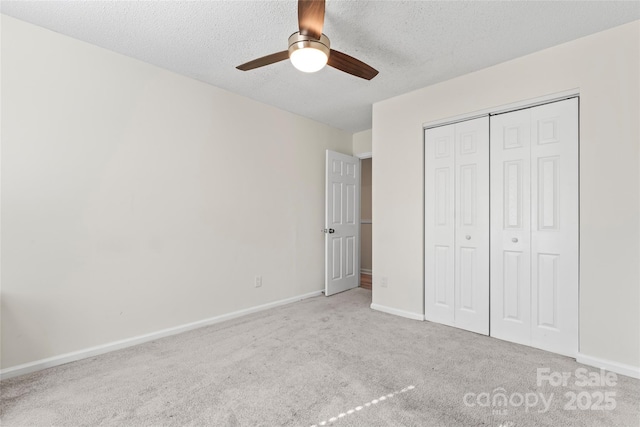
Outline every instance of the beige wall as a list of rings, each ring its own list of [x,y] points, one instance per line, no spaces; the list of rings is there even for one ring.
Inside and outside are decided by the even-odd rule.
[[[361,220],[372,221],[372,205],[371,200],[372,188],[371,184],[372,176],[372,159],[369,158],[361,160]],[[360,238],[361,242],[360,261],[360,265],[361,269],[368,270],[372,270],[372,224],[362,224]]]
[[[324,237],[318,230],[324,216],[324,162],[326,149],[352,154],[352,135],[202,83],[2,15],[2,264],[1,323],[3,368],[115,341],[323,289]],[[263,275],[263,287],[254,288],[254,275]]]
[[[373,151],[376,164],[373,173],[373,207],[376,223],[373,239],[375,265],[373,303],[410,313],[423,313],[423,123],[577,88],[580,94],[580,352],[585,355],[635,367],[640,366],[640,133],[639,125],[640,104],[640,21],[625,25],[375,104],[373,108]],[[381,276],[388,276],[388,288],[380,287],[378,281]]]
[[[352,147],[353,155],[356,156],[372,153],[372,130],[370,129],[353,134],[352,141]]]

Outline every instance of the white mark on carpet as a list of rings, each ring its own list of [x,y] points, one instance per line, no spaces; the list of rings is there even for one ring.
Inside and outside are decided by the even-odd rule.
[[[354,408],[348,410],[340,414],[336,417],[329,418],[328,420],[324,420],[318,423],[311,426],[312,427],[324,426],[333,423],[339,419],[352,414],[363,409],[384,401],[397,395],[415,389],[415,385],[411,385],[403,389],[372,400]]]

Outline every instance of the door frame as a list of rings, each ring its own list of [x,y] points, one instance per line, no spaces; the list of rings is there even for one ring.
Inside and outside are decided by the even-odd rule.
[[[579,88],[575,88],[569,90],[511,103],[466,113],[446,118],[422,123],[423,131],[430,128],[442,126],[489,115],[490,116],[532,107],[580,96],[580,92]],[[424,144],[424,133],[423,135],[423,146]]]

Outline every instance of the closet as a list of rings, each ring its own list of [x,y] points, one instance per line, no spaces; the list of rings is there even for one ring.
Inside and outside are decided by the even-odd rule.
[[[578,211],[578,98],[572,98],[542,105],[427,129],[425,133],[425,319],[574,357],[578,350]]]

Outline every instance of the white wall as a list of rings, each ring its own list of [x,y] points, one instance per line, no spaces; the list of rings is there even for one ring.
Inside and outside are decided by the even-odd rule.
[[[327,148],[351,155],[352,135],[120,55],[2,15],[2,302],[2,368],[9,367],[323,289],[324,237],[319,231],[324,215],[324,152]],[[254,275],[263,275],[263,288],[254,289]]]
[[[637,368],[640,364],[640,99],[640,20],[632,23],[580,39],[375,104],[373,108],[373,151],[375,162],[373,173],[373,211],[376,223],[373,239],[374,281],[373,303],[411,313],[423,313],[423,123],[577,88],[580,92],[580,257],[580,352],[588,356]],[[388,288],[379,287],[381,276],[388,276]]]
[[[352,145],[353,155],[355,156],[372,153],[372,130],[370,129],[353,134],[353,140]]]

